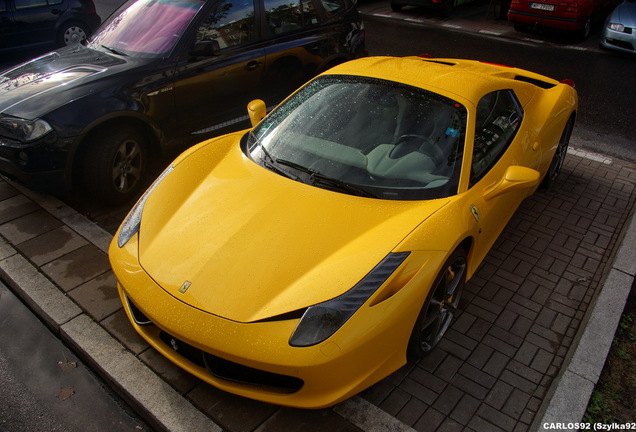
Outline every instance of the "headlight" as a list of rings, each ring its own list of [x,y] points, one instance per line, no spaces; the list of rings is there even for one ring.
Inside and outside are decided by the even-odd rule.
[[[389,277],[409,255],[407,251],[402,253],[392,253],[386,256],[378,265],[350,290],[340,296],[328,301],[310,307],[305,311],[289,341],[290,346],[301,347],[312,346],[325,340],[337,331],[369,298]]]
[[[619,23],[609,23],[608,26],[608,28],[614,31],[620,32],[624,32],[625,28],[625,26]]]
[[[2,117],[0,120],[0,132],[3,136],[23,142],[30,142],[40,138],[52,131],[52,127],[45,121],[40,119],[34,120],[28,120],[10,117]]]
[[[152,192],[158,185],[173,169],[173,165],[170,165],[153,183],[144,193],[124,220],[120,228],[118,239],[118,245],[121,249],[139,230],[143,209],[148,198]]]

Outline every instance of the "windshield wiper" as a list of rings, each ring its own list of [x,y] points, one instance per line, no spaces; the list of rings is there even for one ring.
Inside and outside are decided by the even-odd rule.
[[[262,156],[260,160],[263,166],[271,171],[290,179],[298,181],[300,180],[298,176],[295,176],[288,172],[279,168],[276,164],[277,161],[268,153],[261,144],[261,152]]]
[[[304,166],[288,160],[278,158],[274,160],[277,164],[289,166],[290,167],[296,169],[309,175],[309,179],[313,185],[321,185],[336,191],[345,192],[355,195],[364,197],[377,198],[377,196],[365,189],[351,184],[339,179],[333,178],[325,175],[320,172]]]
[[[125,53],[116,49],[105,45],[101,45],[101,47],[115,54],[123,56],[128,56]]]

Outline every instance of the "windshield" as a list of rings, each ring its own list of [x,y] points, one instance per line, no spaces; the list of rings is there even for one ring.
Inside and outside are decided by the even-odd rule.
[[[440,198],[455,194],[457,190],[467,113],[463,105],[442,96],[422,89],[383,80],[341,76],[322,76],[307,85],[271,113],[250,133],[247,144],[247,151],[253,160],[271,170],[312,185],[355,195],[397,200],[415,200]]]
[[[138,57],[159,57],[170,52],[192,19],[205,2],[201,0],[138,0],[125,9],[97,34],[92,39],[89,45],[91,48],[100,50],[107,49],[114,53]]]

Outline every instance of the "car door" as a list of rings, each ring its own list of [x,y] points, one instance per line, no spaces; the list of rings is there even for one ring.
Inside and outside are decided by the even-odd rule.
[[[473,143],[470,189],[471,202],[467,203],[474,218],[479,226],[479,235],[476,239],[475,253],[478,263],[485,256],[532,187],[538,182],[538,171],[533,170],[536,166],[535,162],[540,160],[540,150],[531,146],[511,146],[520,128],[523,117],[523,111],[512,90],[502,90],[487,94],[480,101],[477,107],[474,144]],[[514,177],[519,179],[521,188],[509,187],[504,189]],[[537,181],[531,182],[534,173]]]
[[[15,30],[15,24],[12,18],[12,14],[9,9],[8,0],[0,0],[0,51],[7,49],[12,47],[12,35]]]
[[[66,3],[62,0],[12,0],[14,5],[13,18],[15,32],[10,36],[11,40],[10,43],[14,46],[35,47],[39,45],[53,45],[56,38],[55,31],[56,22],[60,16],[66,9]]]
[[[220,50],[213,54],[195,55],[185,54],[176,69],[174,90],[177,111],[176,116],[182,132],[195,139],[221,133],[239,126],[242,122],[247,126],[247,103],[257,97],[265,61],[263,47],[259,45],[258,30],[256,26],[254,0],[220,0],[208,11],[204,12],[204,18],[195,25],[194,43],[210,43],[218,46]]]

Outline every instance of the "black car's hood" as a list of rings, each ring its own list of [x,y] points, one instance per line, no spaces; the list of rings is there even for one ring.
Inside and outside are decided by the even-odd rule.
[[[75,91],[78,87],[110,75],[116,70],[120,71],[127,61],[108,54],[81,46],[67,48],[52,52],[43,56],[19,65],[0,74],[0,112],[6,114],[28,119],[34,119],[71,99],[78,97]],[[92,86],[88,91],[96,91]]]

